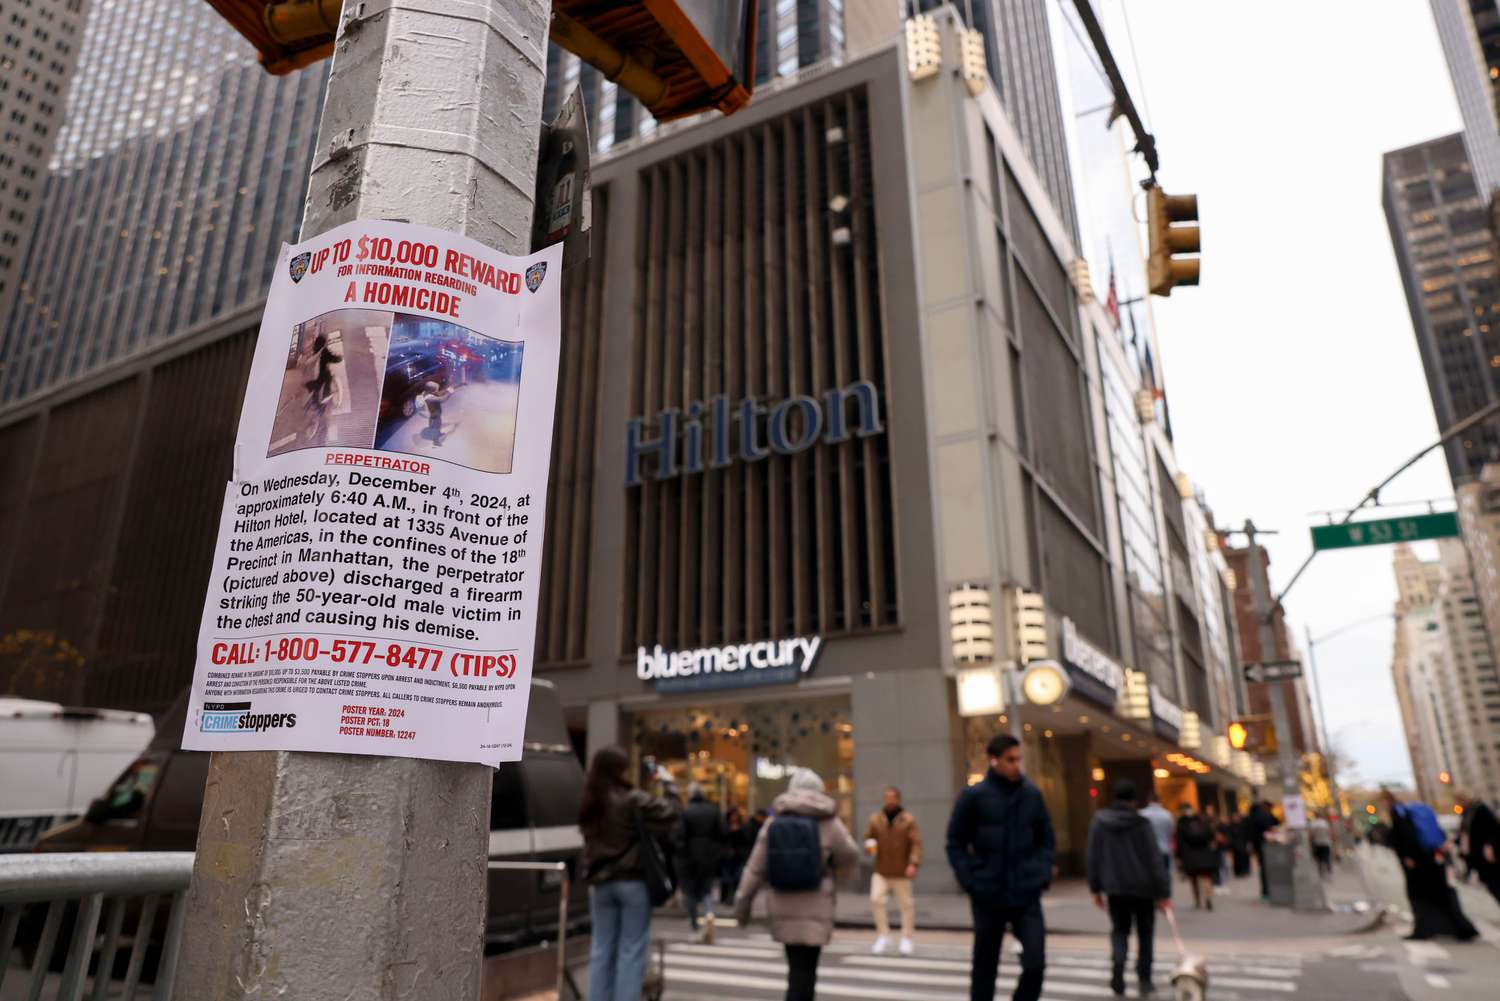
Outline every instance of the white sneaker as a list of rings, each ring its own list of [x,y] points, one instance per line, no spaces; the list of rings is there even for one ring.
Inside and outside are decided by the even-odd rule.
[[[889,944],[887,936],[878,936],[872,947],[872,953],[878,955],[885,953]]]
[[[911,939],[904,937],[900,939],[899,948],[900,955],[907,956],[911,956],[914,952],[914,944]]]
[[[716,919],[714,915],[710,913],[704,918],[702,933],[702,944],[710,945],[714,943]]]

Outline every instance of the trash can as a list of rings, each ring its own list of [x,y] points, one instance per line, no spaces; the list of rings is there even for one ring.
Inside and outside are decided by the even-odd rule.
[[[1270,902],[1273,906],[1290,907],[1294,905],[1293,865],[1295,849],[1293,845],[1273,842],[1268,840],[1264,847],[1264,859]]]

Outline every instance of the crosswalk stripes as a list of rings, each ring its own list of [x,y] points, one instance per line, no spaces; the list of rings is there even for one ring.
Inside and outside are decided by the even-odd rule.
[[[855,946],[834,946],[826,950],[820,967],[817,994],[821,998],[879,1001],[963,1001],[968,997],[969,965],[961,950],[945,949],[911,957],[873,956]],[[666,957],[666,1001],[692,1001],[710,997],[724,1001],[757,1001],[780,997],[785,990],[786,967],[782,948],[763,936],[724,940],[712,946],[679,941],[668,946]],[[1299,959],[1240,955],[1209,960],[1211,995],[1215,1001],[1259,1001],[1296,994],[1302,969]],[[1108,987],[1109,959],[1098,953],[1053,953],[1049,954],[1043,1001],[1074,1001],[1078,999],[1114,997]],[[1005,955],[997,985],[996,999],[1004,999],[1014,987],[1019,964],[1013,954]],[[1160,955],[1155,998],[1169,998],[1170,955]]]

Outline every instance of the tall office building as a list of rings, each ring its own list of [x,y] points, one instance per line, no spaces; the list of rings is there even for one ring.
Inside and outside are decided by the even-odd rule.
[[[1484,201],[1488,204],[1500,184],[1500,7],[1495,0],[1431,0],[1435,21],[1464,125],[1463,139]]]
[[[844,0],[762,0],[757,10],[754,83],[761,89],[774,80],[795,77],[802,68],[841,59],[846,54]],[[588,118],[590,135],[596,153],[603,153],[618,144],[655,134],[657,124],[634,97],[575,56],[553,44],[548,47],[547,81],[544,93],[543,119],[550,121],[573,90],[580,90]],[[899,0],[892,0],[887,17],[866,19],[890,26],[892,36],[901,20],[896,13]],[[879,28],[868,37],[871,43],[890,41]]]
[[[69,82],[78,56],[85,14],[85,0],[0,0],[0,117],[0,325],[8,313],[19,282],[19,273],[43,198],[42,188],[61,120]]]
[[[1058,83],[1058,68],[1045,0],[916,0],[916,8],[926,11],[950,4],[984,39],[988,69],[1006,111],[1073,239],[1078,239],[1077,212],[1070,172],[1062,104]]]
[[[756,69],[757,85],[772,79],[793,76],[801,68],[842,56],[845,50],[845,12],[842,0],[762,0],[758,10]]]
[[[1071,236],[1077,238],[1078,226],[1055,56],[1045,0],[761,0],[756,30],[755,79],[758,89],[796,77],[808,67],[837,62],[890,43],[899,36],[904,19],[910,12],[930,12],[949,5],[984,38],[989,71],[1002,103]],[[581,88],[596,152],[603,152],[622,142],[654,134],[657,125],[635,99],[572,55],[550,45],[543,117],[550,119],[575,86]]]
[[[1480,196],[1460,135],[1452,135],[1388,153],[1383,157],[1383,203],[1439,428],[1446,428],[1500,398],[1500,278],[1485,199]],[[1455,485],[1478,477],[1484,462],[1500,460],[1500,435],[1493,421],[1448,441],[1444,451]]]
[[[82,50],[54,155],[40,195],[34,238],[22,268],[19,296],[0,334],[0,407],[83,377],[119,359],[237,313],[258,311],[281,243],[297,235],[327,65],[280,78],[261,70],[250,46],[202,0],[139,0],[97,4],[83,34]]]
[[[1016,588],[1042,598],[1046,649],[1072,682],[1053,705],[1018,705],[1031,772],[1057,819],[1059,864],[1078,871],[1096,797],[1122,776],[1155,789],[1167,803],[1239,805],[1253,771],[1220,740],[1234,700],[1223,557],[1209,548],[1201,502],[1176,491],[1176,457],[1149,414],[1129,405],[1141,387],[1099,302],[1079,296],[1073,243],[1013,125],[989,93],[974,98],[955,73],[957,25],[943,13],[944,72],[914,81],[894,45],[767,92],[735,117],[707,119],[595,161],[593,257],[564,278],[564,341],[538,614],[535,668],[564,692],[569,724],[588,745],[613,744],[685,769],[729,801],[752,808],[769,801],[792,763],[818,767],[845,817],[867,815],[891,781],[909,786],[908,807],[926,824],[942,823],[959,787],[984,775],[986,743],[1009,724],[993,706],[956,716],[958,669],[991,668],[1017,650]],[[190,350],[135,358],[88,394],[56,394],[0,416],[0,628],[52,633],[81,649],[86,700],[159,709],[187,680],[229,458],[234,411],[254,328],[252,320]],[[784,651],[795,636],[818,657],[753,689],[737,671],[688,693],[658,682],[653,665],[668,652],[771,643]],[[1128,514],[1168,528],[1137,546],[1159,570],[1155,596],[1171,621],[1159,657],[1144,665],[1122,602],[1133,567],[1120,552]],[[724,464],[664,461],[680,445],[662,415],[711,411],[714,399],[733,400],[734,441],[751,443]],[[809,401],[823,401],[815,431],[769,451],[754,445]],[[1105,431],[1102,364],[1109,364],[1114,428]],[[82,545],[77,525],[103,526]]]
[[[1490,648],[1488,631],[1464,543],[1453,538],[1438,542],[1438,560],[1420,561],[1407,545],[1396,547],[1393,563],[1398,588],[1393,673],[1419,795],[1444,806],[1455,789],[1465,789],[1491,801],[1500,795],[1500,680]]]

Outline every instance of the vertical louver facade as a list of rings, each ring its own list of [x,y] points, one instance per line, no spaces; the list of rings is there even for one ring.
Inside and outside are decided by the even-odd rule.
[[[773,404],[798,396],[813,397],[863,379],[876,387],[883,422],[891,420],[867,99],[859,89],[830,97],[644,169],[640,187],[629,395],[631,413],[643,419],[648,433],[660,433],[656,415],[722,397]],[[622,582],[621,653],[656,643],[671,647],[793,635],[854,633],[895,625],[901,616],[895,557],[892,468],[886,435],[876,434],[663,480],[649,475],[628,490],[624,516],[625,578]]]

